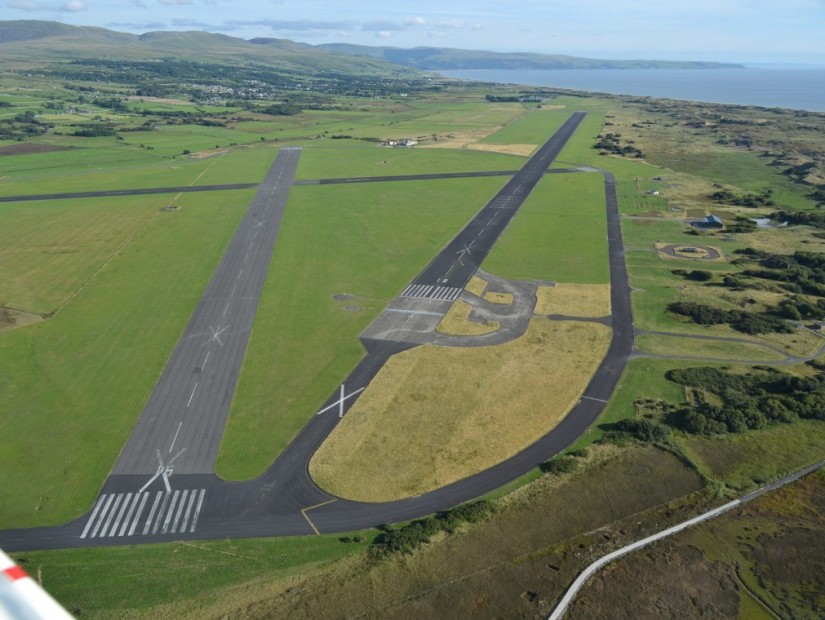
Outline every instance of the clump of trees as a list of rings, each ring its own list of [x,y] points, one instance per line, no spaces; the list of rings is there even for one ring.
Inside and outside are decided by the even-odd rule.
[[[709,196],[719,204],[724,204],[754,208],[766,206],[775,206],[776,204],[772,198],[773,190],[769,189],[758,195],[750,193],[738,196],[728,189],[720,189]]]
[[[453,532],[464,523],[476,523],[485,519],[494,511],[491,502],[482,500],[459,506],[451,510],[440,512],[435,515],[414,521],[397,529],[385,527],[383,532],[375,539],[370,548],[371,555],[376,559],[397,553],[411,553],[420,546],[426,543],[435,535],[441,532]]]
[[[676,369],[666,372],[667,379],[681,385],[699,388],[716,396],[715,402],[704,401],[694,406],[686,406],[668,418],[669,423],[691,434],[708,435],[727,433],[740,433],[750,429],[759,429],[783,423],[791,423],[800,419],[814,419],[825,420],[825,374],[820,373],[812,377],[798,377],[767,367],[759,367],[758,372],[742,375],[723,368],[700,367],[698,368]]]
[[[735,251],[738,255],[757,260],[760,268],[745,269],[741,274],[745,276],[777,282],[780,287],[792,293],[802,293],[819,297],[825,297],[825,254],[798,251],[791,255],[770,254],[751,249]]]
[[[621,145],[621,134],[615,133],[608,133],[600,137],[599,141],[593,146],[604,154],[610,153],[622,156],[632,155],[637,158],[644,158],[644,153],[640,150],[631,144]]]
[[[753,335],[767,333],[793,333],[793,327],[784,319],[769,313],[755,313],[739,310],[724,310],[716,307],[698,303],[681,301],[671,303],[666,307],[671,313],[686,317],[696,324],[709,325],[728,324],[734,329],[740,332]]]
[[[700,282],[707,282],[713,279],[713,275],[711,272],[704,270],[693,270],[689,271],[681,269],[676,269],[671,271],[672,274],[682,277],[688,280]]]

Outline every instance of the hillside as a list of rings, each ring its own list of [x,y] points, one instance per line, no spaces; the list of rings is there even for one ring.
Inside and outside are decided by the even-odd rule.
[[[390,47],[376,47],[336,43],[316,46],[322,49],[364,57],[376,58],[397,64],[421,70],[511,69],[693,69],[744,68],[741,64],[692,61],[634,60],[603,60],[560,55],[553,55],[530,53],[502,53],[444,48],[421,47],[409,49]]]
[[[136,35],[99,28],[71,26],[56,22],[22,20],[18,21],[0,21],[0,57],[6,70],[30,70],[44,67],[57,62],[90,60],[104,58],[111,60],[151,60],[171,58],[181,61],[224,64],[228,63],[259,64],[286,72],[311,76],[327,74],[368,75],[387,77],[401,77],[413,74],[411,70],[378,58],[346,54],[286,40],[272,39],[260,39],[253,42],[234,37],[197,31],[185,32],[152,32]]]

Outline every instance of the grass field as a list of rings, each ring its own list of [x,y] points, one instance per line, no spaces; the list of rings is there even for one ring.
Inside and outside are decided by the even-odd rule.
[[[497,170],[516,171],[524,165],[524,159],[516,156],[468,150],[451,150],[364,146],[356,148],[326,147],[304,148],[296,177],[302,179],[333,178],[422,174],[429,174],[445,172],[468,172]],[[502,177],[499,182],[502,186],[508,177]]]
[[[0,288],[0,305],[43,315],[52,313],[66,301],[125,244],[156,218],[173,218],[177,214],[160,212],[159,207],[169,203],[173,195],[159,196],[120,197],[115,200],[99,198],[31,203],[11,203],[0,207],[0,270],[4,275]]]
[[[283,583],[285,588],[300,584],[307,573],[317,571],[327,564],[362,552],[372,534],[365,532],[361,543],[342,543],[337,536],[293,537],[270,539],[180,543],[157,545],[19,553],[14,556],[33,575],[42,575],[43,586],[78,618],[174,618],[184,609],[193,615],[213,605],[245,600],[250,587],[273,581]]]
[[[238,480],[253,477],[268,467],[364,354],[357,336],[385,306],[494,193],[501,181],[496,179],[459,179],[384,184],[311,186],[293,188],[260,305],[218,461],[219,475]],[[345,304],[362,308],[357,312],[348,311],[331,296],[338,294],[353,295]]]
[[[538,287],[535,314],[547,315],[554,314],[577,317],[592,318],[606,317],[611,313],[610,294],[610,286],[605,284],[582,284],[556,283],[554,287],[544,286]]]
[[[740,435],[713,437],[685,437],[677,439],[680,447],[689,456],[710,476],[737,490],[746,490],[756,485],[796,470],[822,459],[825,454],[825,424],[817,421],[801,421],[793,424],[776,426],[771,428],[753,431]]]
[[[97,191],[115,189],[132,189],[228,183],[256,183],[261,181],[278,151],[270,146],[243,147],[217,152],[215,156],[198,159],[179,155],[174,158],[156,156],[156,151],[137,150],[124,147],[104,146],[100,148],[81,148],[63,151],[0,158],[0,195],[7,196],[51,193]]]
[[[587,284],[602,284],[610,281],[607,257],[606,218],[603,178],[599,174],[572,174],[567,175],[551,175],[541,180],[485,260],[483,268],[501,277],[526,280],[535,279]]]
[[[3,404],[2,434],[16,440],[0,442],[0,463],[16,465],[7,471],[6,481],[0,488],[0,528],[59,523],[86,512],[120,451],[156,381],[251,197],[250,191],[182,196],[180,211],[158,214],[58,315],[48,321],[2,334],[0,341],[0,400]],[[159,195],[155,211],[168,202]],[[51,277],[46,269],[37,278]]]
[[[533,109],[523,116],[506,125],[483,139],[481,143],[490,144],[528,144],[539,145],[546,141],[570,116],[574,110],[564,109],[543,109],[539,110]]]
[[[513,342],[493,347],[464,349],[429,346],[407,351],[390,360],[311,460],[310,473],[322,487],[333,494],[362,501],[388,501],[435,489],[483,470],[524,449],[555,426],[575,404],[607,350],[611,332],[604,326],[585,323],[562,323],[536,317],[525,335]]]
[[[648,353],[690,357],[699,357],[751,361],[755,363],[773,361],[778,361],[785,359],[784,355],[756,344],[669,337],[653,335],[639,335],[636,339],[636,346],[640,351]]]

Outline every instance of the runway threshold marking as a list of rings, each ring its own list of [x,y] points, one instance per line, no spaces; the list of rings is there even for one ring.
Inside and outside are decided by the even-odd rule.
[[[337,499],[332,499],[325,502],[320,503],[312,506],[301,509],[301,513],[305,519],[314,531],[317,536],[321,534],[307,514],[307,512],[338,501]]]
[[[100,497],[79,538],[102,538],[131,537],[135,535],[190,533],[194,534],[205,496],[206,489],[181,489],[173,491],[125,492],[105,494]],[[144,511],[154,496],[148,515],[144,516]]]

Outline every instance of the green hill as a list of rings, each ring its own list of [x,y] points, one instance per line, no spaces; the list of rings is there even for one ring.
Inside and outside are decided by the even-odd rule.
[[[151,32],[139,35],[118,32],[100,28],[71,26],[56,22],[21,20],[17,21],[0,21],[0,60],[5,68],[11,70],[35,69],[59,62],[100,59],[119,60],[156,60],[170,58],[180,61],[227,64],[262,65],[287,72],[311,76],[337,73],[347,75],[371,75],[389,77],[401,77],[413,74],[411,70],[378,58],[351,55],[286,40],[262,39],[251,41],[225,35],[198,31],[184,32]]]

